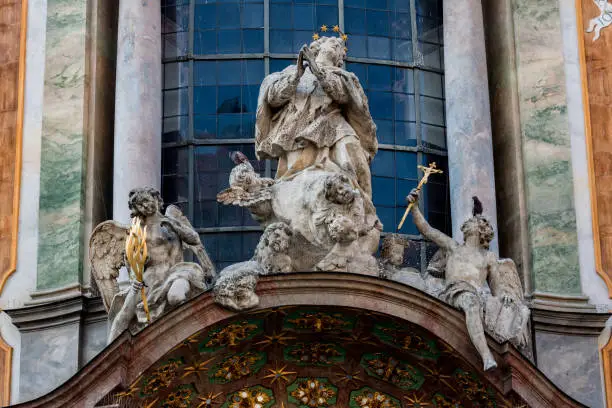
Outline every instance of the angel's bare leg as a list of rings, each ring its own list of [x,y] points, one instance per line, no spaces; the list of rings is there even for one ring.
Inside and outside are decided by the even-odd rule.
[[[457,305],[465,312],[466,323],[469,335],[472,342],[483,359],[484,369],[485,371],[497,366],[494,358],[488,346],[482,322],[482,308],[477,295],[469,292],[463,292],[457,299]]]
[[[131,286],[121,310],[117,314],[111,325],[109,334],[108,343],[112,342],[116,338],[128,328],[131,321],[136,316],[136,307],[140,298],[141,289],[143,285],[142,283],[133,280]]]

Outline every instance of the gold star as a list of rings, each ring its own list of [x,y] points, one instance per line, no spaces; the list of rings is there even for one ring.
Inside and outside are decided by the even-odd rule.
[[[417,394],[413,393],[412,397],[407,396],[403,396],[408,402],[410,408],[422,408],[431,406],[432,405],[428,402],[423,401],[426,397],[425,393],[422,397],[417,396]]]
[[[199,400],[202,401],[196,408],[200,408],[211,407],[215,404],[216,404],[215,400],[220,396],[222,395],[222,393],[214,394],[211,391],[210,393],[204,397],[198,397]]]
[[[121,392],[115,395],[115,397],[119,398],[120,400],[124,398],[130,398],[134,396],[139,389],[136,385],[137,381],[132,385],[131,385],[129,389],[123,392]]]
[[[321,27],[321,31],[326,32],[328,31],[328,27],[326,25],[322,25]]]
[[[282,332],[279,334],[274,333],[270,336],[266,335],[265,337],[266,339],[259,342],[255,343],[256,345],[263,344],[262,349],[274,344],[287,345],[286,341],[289,340],[296,339],[296,337],[284,336],[288,333],[284,332]]]
[[[362,381],[359,375],[359,371],[352,371],[350,372],[343,367],[339,367],[343,372],[335,372],[336,380],[341,383],[345,384],[349,386],[357,386],[359,381]]]
[[[152,408],[158,400],[160,398],[155,398],[152,402],[145,406],[145,408]]]
[[[434,382],[442,383],[444,384],[452,390],[456,392],[457,392],[456,389],[446,380],[452,378],[450,375],[443,375],[438,368],[432,368],[425,365],[421,363],[419,363],[419,365],[429,372],[425,374],[425,375],[432,378]]]
[[[341,33],[341,37],[343,41],[347,41],[348,39],[348,35],[347,35],[343,33],[342,35]]]
[[[199,333],[196,333],[183,341],[173,348],[172,347],[171,351],[174,351],[183,347],[189,347],[190,345],[198,343],[197,336],[198,338]]]
[[[191,366],[187,367],[184,369],[184,373],[181,378],[184,378],[192,374],[196,374],[200,380],[200,381],[204,381],[203,380],[201,376],[201,373],[208,371],[207,365],[215,358],[210,359],[203,362],[195,363]]]
[[[341,30],[340,29],[338,25],[336,25],[333,27],[333,31],[337,33]]]
[[[320,37],[316,32],[312,37],[315,41],[319,39]]]
[[[279,368],[273,369],[266,369],[271,373],[263,377],[266,379],[271,379],[271,384],[273,384],[276,380],[283,381],[289,382],[289,380],[288,376],[291,375],[296,374],[296,372],[285,371],[286,366],[281,367],[283,368],[277,369]]]

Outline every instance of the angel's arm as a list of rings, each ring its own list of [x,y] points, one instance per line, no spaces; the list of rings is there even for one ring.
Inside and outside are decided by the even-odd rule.
[[[426,238],[437,244],[441,248],[448,249],[452,249],[458,244],[453,239],[430,225],[425,219],[418,207],[418,201],[419,193],[415,188],[406,199],[414,204],[412,208],[413,219],[416,226],[420,233]]]
[[[179,237],[182,242],[188,245],[201,245],[201,243],[199,235],[190,225],[186,225],[178,220],[170,217],[166,217],[162,224],[166,223],[177,233]]]

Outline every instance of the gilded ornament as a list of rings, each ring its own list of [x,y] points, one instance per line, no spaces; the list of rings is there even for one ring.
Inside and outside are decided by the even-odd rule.
[[[179,368],[182,364],[182,360],[176,359],[178,360],[171,360],[165,363],[154,371],[150,377],[144,379],[141,394],[141,396],[151,396],[159,391],[168,387],[178,375]]]
[[[271,390],[265,388],[260,386],[253,386],[255,387],[246,388],[229,395],[226,402],[221,408],[270,408],[274,402],[274,398]]]
[[[340,314],[331,315],[323,312],[301,312],[294,318],[290,318],[286,321],[296,327],[294,328],[305,330],[311,330],[317,333],[341,329],[351,325],[350,322],[343,320],[343,316]]]
[[[270,336],[266,335],[264,340],[254,343],[257,345],[262,345],[262,349],[271,346],[278,344],[281,345],[286,345],[288,340],[293,340],[297,337],[286,336],[287,332],[282,332],[278,334],[274,333]]]
[[[215,404],[216,404],[215,400],[223,394],[221,393],[214,394],[213,392],[209,392],[207,395],[198,397],[199,403],[196,408],[206,408],[211,407]]]
[[[252,338],[261,331],[262,322],[258,320],[255,321],[243,320],[223,326],[210,332],[209,336],[204,341],[200,348],[200,351],[211,351],[223,347],[234,347],[245,340]]]
[[[210,378],[212,382],[225,383],[231,382],[258,372],[266,362],[266,353],[250,352],[246,352],[240,354],[234,355],[227,358],[213,368]]]
[[[384,353],[378,353],[374,354],[367,354],[362,357],[362,365],[368,374],[374,377],[391,383],[405,390],[412,390],[420,388],[424,381],[424,377],[420,370],[413,366],[397,359]]]
[[[411,394],[413,395],[405,395],[404,398],[407,402],[407,407],[410,408],[425,408],[433,406],[430,402],[426,401],[427,396],[424,394],[420,396],[415,393]]]
[[[190,385],[182,385],[174,392],[169,394],[164,401],[160,404],[160,408],[189,408],[195,393],[193,387]]]
[[[295,362],[299,365],[314,365],[325,366],[344,361],[345,352],[338,346],[334,344],[324,343],[298,343],[290,347],[286,348],[284,352],[286,360]]]
[[[350,398],[351,408],[400,408],[400,402],[396,399],[384,393],[366,387],[352,392]]]
[[[324,408],[335,404],[337,396],[337,389],[330,384],[327,379],[317,378],[298,378],[294,384],[288,388],[290,398],[290,402],[297,404],[299,408]]]
[[[359,385],[357,384],[363,380],[360,376],[360,372],[352,370],[350,371],[345,368],[341,366],[338,368],[342,371],[335,373],[336,383],[339,383],[345,386],[353,387]]]
[[[195,363],[191,366],[185,367],[184,372],[181,378],[184,378],[188,376],[193,374],[197,375],[200,380],[200,381],[204,381],[201,374],[209,370],[208,369],[207,365],[215,358],[212,358],[202,362],[197,362]]]
[[[296,372],[286,371],[286,366],[281,367],[283,368],[277,369],[279,368],[273,369],[268,369],[266,370],[270,373],[268,375],[264,376],[264,379],[269,379],[271,380],[271,384],[275,384],[273,383],[278,380],[280,382],[285,381],[285,383],[289,383],[289,376],[292,375],[296,374]]]

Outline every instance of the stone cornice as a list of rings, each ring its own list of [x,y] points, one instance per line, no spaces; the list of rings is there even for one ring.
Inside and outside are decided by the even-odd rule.
[[[410,321],[423,327],[451,346],[459,355],[475,368],[481,367],[481,362],[469,339],[462,314],[434,298],[407,286],[366,276],[346,274],[316,273],[297,273],[287,275],[262,277],[256,289],[261,301],[258,310],[289,305],[306,305],[333,306],[357,308],[385,314]],[[183,340],[205,328],[237,315],[215,305],[211,293],[207,292],[169,313],[136,335],[125,332],[66,383],[49,394],[34,401],[18,405],[22,408],[80,406],[93,406],[111,391],[132,383],[148,368]],[[489,338],[489,343],[499,364],[499,368],[483,374],[499,391],[505,394],[510,391],[517,392],[530,406],[558,408],[583,406],[566,395],[553,384],[530,362],[509,344],[500,344]]]
[[[100,298],[91,298],[83,296],[75,297],[62,297],[47,303],[35,303],[22,308],[6,310],[5,311],[11,318],[14,325],[22,332],[27,332],[41,330],[48,328],[84,321],[86,323],[91,323],[106,320],[106,313]]]
[[[598,336],[604,328],[607,321],[611,314],[608,312],[601,312],[593,305],[588,303],[588,298],[583,296],[566,296],[535,292],[531,303],[532,319],[535,331],[543,331],[562,334],[572,334],[579,335]]]

